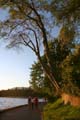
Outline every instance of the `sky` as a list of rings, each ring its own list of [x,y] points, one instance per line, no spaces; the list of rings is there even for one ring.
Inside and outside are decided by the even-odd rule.
[[[29,48],[25,48],[21,51],[16,51],[12,49],[6,49],[4,45],[2,43],[0,39],[0,90],[13,88],[14,87],[29,87],[30,73],[30,69],[32,65],[37,58],[36,57],[34,53],[32,52],[31,51]],[[0,9],[0,20],[2,20],[3,21],[7,16],[8,18],[8,14],[7,11],[3,10]],[[57,33],[57,32],[56,28],[54,31],[55,37]]]
[[[7,89],[15,87],[27,87],[29,86],[30,74],[30,69],[31,65],[35,62],[33,61],[36,60],[36,56],[28,49],[26,49],[22,51],[18,52],[10,49],[11,50],[9,50],[4,47],[0,46],[0,90],[3,89]]]

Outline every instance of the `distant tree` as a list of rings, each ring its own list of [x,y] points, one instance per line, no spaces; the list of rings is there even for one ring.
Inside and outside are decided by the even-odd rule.
[[[30,77],[31,75],[30,85],[31,85],[33,89],[37,89],[42,87],[43,86],[44,86],[43,82],[44,76],[43,69],[40,64],[39,61],[38,63],[34,63],[31,68],[31,72]]]

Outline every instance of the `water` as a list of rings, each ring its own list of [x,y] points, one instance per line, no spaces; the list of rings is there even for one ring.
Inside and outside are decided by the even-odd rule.
[[[0,97],[0,111],[3,110],[10,108],[16,107],[19,106],[28,104],[28,100],[25,98],[12,98]]]
[[[28,104],[28,99],[26,98],[10,98],[4,97],[0,97],[0,111],[3,110],[15,107]],[[39,99],[39,102],[43,102],[43,99]]]

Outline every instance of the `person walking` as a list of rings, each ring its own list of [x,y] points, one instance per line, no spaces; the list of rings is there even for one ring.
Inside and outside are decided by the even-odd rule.
[[[32,111],[34,108],[34,98],[33,97],[31,101]]]
[[[31,104],[32,98],[30,95],[28,98],[28,104],[29,108],[31,108]]]
[[[36,96],[34,99],[34,104],[36,109],[38,109],[38,98]]]

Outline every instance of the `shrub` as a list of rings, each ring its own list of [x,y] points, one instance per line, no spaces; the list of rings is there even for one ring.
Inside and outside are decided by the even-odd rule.
[[[69,105],[63,105],[63,103],[61,99],[58,99],[56,102],[47,104],[44,109],[43,116],[43,120],[80,120],[80,107],[73,107]]]

